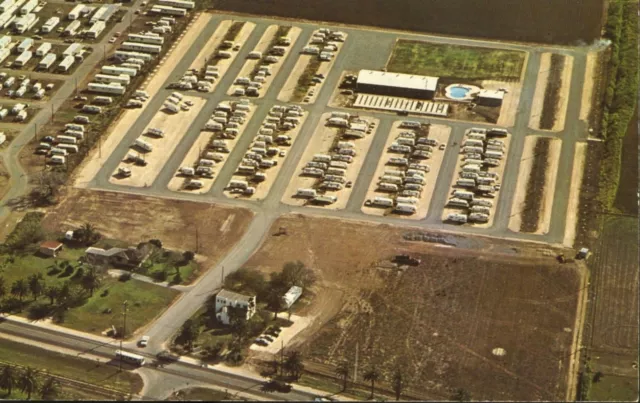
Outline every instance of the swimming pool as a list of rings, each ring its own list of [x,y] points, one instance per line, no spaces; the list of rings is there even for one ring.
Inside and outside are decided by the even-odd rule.
[[[460,86],[454,86],[449,89],[449,95],[451,98],[458,99],[464,99],[467,95],[469,93],[470,89]]]

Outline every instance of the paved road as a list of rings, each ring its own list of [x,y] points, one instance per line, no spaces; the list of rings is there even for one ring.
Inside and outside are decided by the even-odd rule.
[[[124,349],[145,356],[149,362],[144,368],[146,380],[158,386],[146,389],[151,398],[159,398],[176,388],[180,389],[190,384],[203,383],[225,387],[237,391],[249,391],[254,395],[273,400],[282,400],[305,401],[313,400],[316,395],[295,389],[290,393],[285,394],[275,393],[266,393],[259,390],[262,382],[248,378],[210,368],[205,369],[191,364],[180,362],[165,364],[162,368],[154,367],[155,355],[148,351],[133,350],[125,347]],[[107,344],[74,335],[61,334],[53,330],[45,329],[27,324],[3,319],[0,323],[0,332],[6,334],[27,339],[53,347],[60,347],[77,352],[77,358],[89,355],[115,359],[108,364],[118,366],[119,362],[114,358],[114,351],[119,348],[117,340]],[[169,377],[170,382],[163,386]]]

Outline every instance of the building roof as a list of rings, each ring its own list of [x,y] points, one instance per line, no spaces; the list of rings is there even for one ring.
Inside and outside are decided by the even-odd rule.
[[[54,250],[59,248],[63,246],[63,244],[59,242],[55,241],[45,241],[40,244],[40,248],[52,249]]]
[[[504,93],[503,91],[493,90],[486,90],[482,89],[478,94],[478,97],[485,98],[499,99],[503,99],[504,97]]]
[[[106,250],[99,248],[94,247],[90,247],[85,250],[85,254],[90,254],[109,257],[125,251],[126,251],[126,249],[118,248],[111,248],[107,250]]]
[[[217,297],[225,298],[226,299],[236,301],[241,301],[248,302],[255,297],[253,296],[248,296],[244,295],[234,292],[222,289],[219,293],[218,291]]]
[[[373,85],[387,87],[405,88],[408,89],[435,91],[437,87],[438,79],[437,77],[433,77],[417,75],[412,75],[400,73],[387,72],[367,70],[360,70],[357,80],[357,84]]]

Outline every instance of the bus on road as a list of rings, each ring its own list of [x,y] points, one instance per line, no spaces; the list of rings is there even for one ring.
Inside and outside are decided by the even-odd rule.
[[[145,358],[142,356],[135,354],[119,350],[116,350],[115,354],[117,359],[121,359],[125,362],[126,362],[140,366],[143,366],[145,363]]]

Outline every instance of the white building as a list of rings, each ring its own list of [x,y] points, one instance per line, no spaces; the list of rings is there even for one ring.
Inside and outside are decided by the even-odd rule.
[[[186,10],[184,9],[175,7],[158,5],[154,5],[151,9],[151,12],[154,13],[164,15],[168,15],[185,16],[186,14]]]
[[[16,60],[15,59],[14,65],[18,67],[22,67],[28,63],[31,59],[33,57],[33,53],[29,51],[24,51],[26,52],[21,53]]]
[[[73,43],[62,52],[63,56],[73,56],[81,52],[83,47],[81,43]]]
[[[102,83],[118,83],[122,85],[128,85],[130,82],[130,76],[125,74],[119,75],[96,74],[94,78],[95,82]]]
[[[102,83],[92,83],[94,82],[88,84],[88,89],[90,92],[101,93],[115,94],[120,95],[124,94],[127,88],[117,83],[108,83],[110,84]]]
[[[80,4],[78,4],[69,12],[68,17],[69,20],[76,20],[80,17],[82,12],[85,7],[84,5]]]
[[[45,42],[46,43],[42,43],[37,49],[36,52],[36,56],[41,57],[45,56],[51,49],[52,47],[51,43]]]
[[[51,53],[47,53],[45,57],[38,63],[38,69],[41,69],[46,70],[50,68],[55,61],[56,61],[57,57],[55,54]]]
[[[122,43],[121,48],[124,50],[137,51],[155,54],[160,53],[162,48],[160,45],[155,45],[140,43],[135,43],[126,41]]]
[[[478,94],[475,102],[479,105],[490,106],[501,106],[505,95],[504,91],[488,90],[482,89]]]
[[[37,23],[39,19],[35,14],[32,13],[16,18],[14,22],[14,30],[21,34],[27,31],[33,27]]]
[[[20,15],[25,15],[30,13],[36,8],[38,4],[38,0],[28,0],[26,4],[20,9]]]
[[[93,24],[99,21],[107,22],[119,9],[119,4],[111,4],[109,5],[105,5],[99,8],[91,18],[89,22]]]
[[[216,318],[222,323],[226,325],[230,324],[230,308],[239,308],[246,311],[246,320],[249,320],[256,312],[256,296],[247,296],[222,289],[216,296],[216,302],[215,306],[216,312]]]
[[[69,55],[64,57],[64,58],[59,65],[58,64],[57,70],[63,72],[67,72],[75,62],[75,58],[73,56]]]
[[[137,74],[137,69],[117,66],[103,66],[101,70],[103,74],[104,73],[107,74],[120,75],[125,74],[131,77],[135,77]]]
[[[128,36],[127,40],[131,42],[146,43],[144,44],[162,45],[164,42],[164,38],[163,38],[159,36],[155,36],[139,34],[128,34]]]
[[[96,39],[103,32],[106,27],[106,23],[103,21],[96,21],[86,33],[86,37]]]
[[[301,287],[297,286],[292,286],[287,292],[284,296],[283,298],[286,305],[287,309],[291,307],[298,299],[301,295],[303,291]]]
[[[74,20],[64,29],[63,34],[67,36],[75,36],[77,32],[80,28],[82,23],[78,20]]]
[[[41,28],[42,33],[51,33],[60,22],[60,18],[55,16],[50,18],[45,22]]]
[[[195,8],[195,2],[182,0],[158,0],[158,4],[166,6],[177,7],[175,8],[191,9]]]

